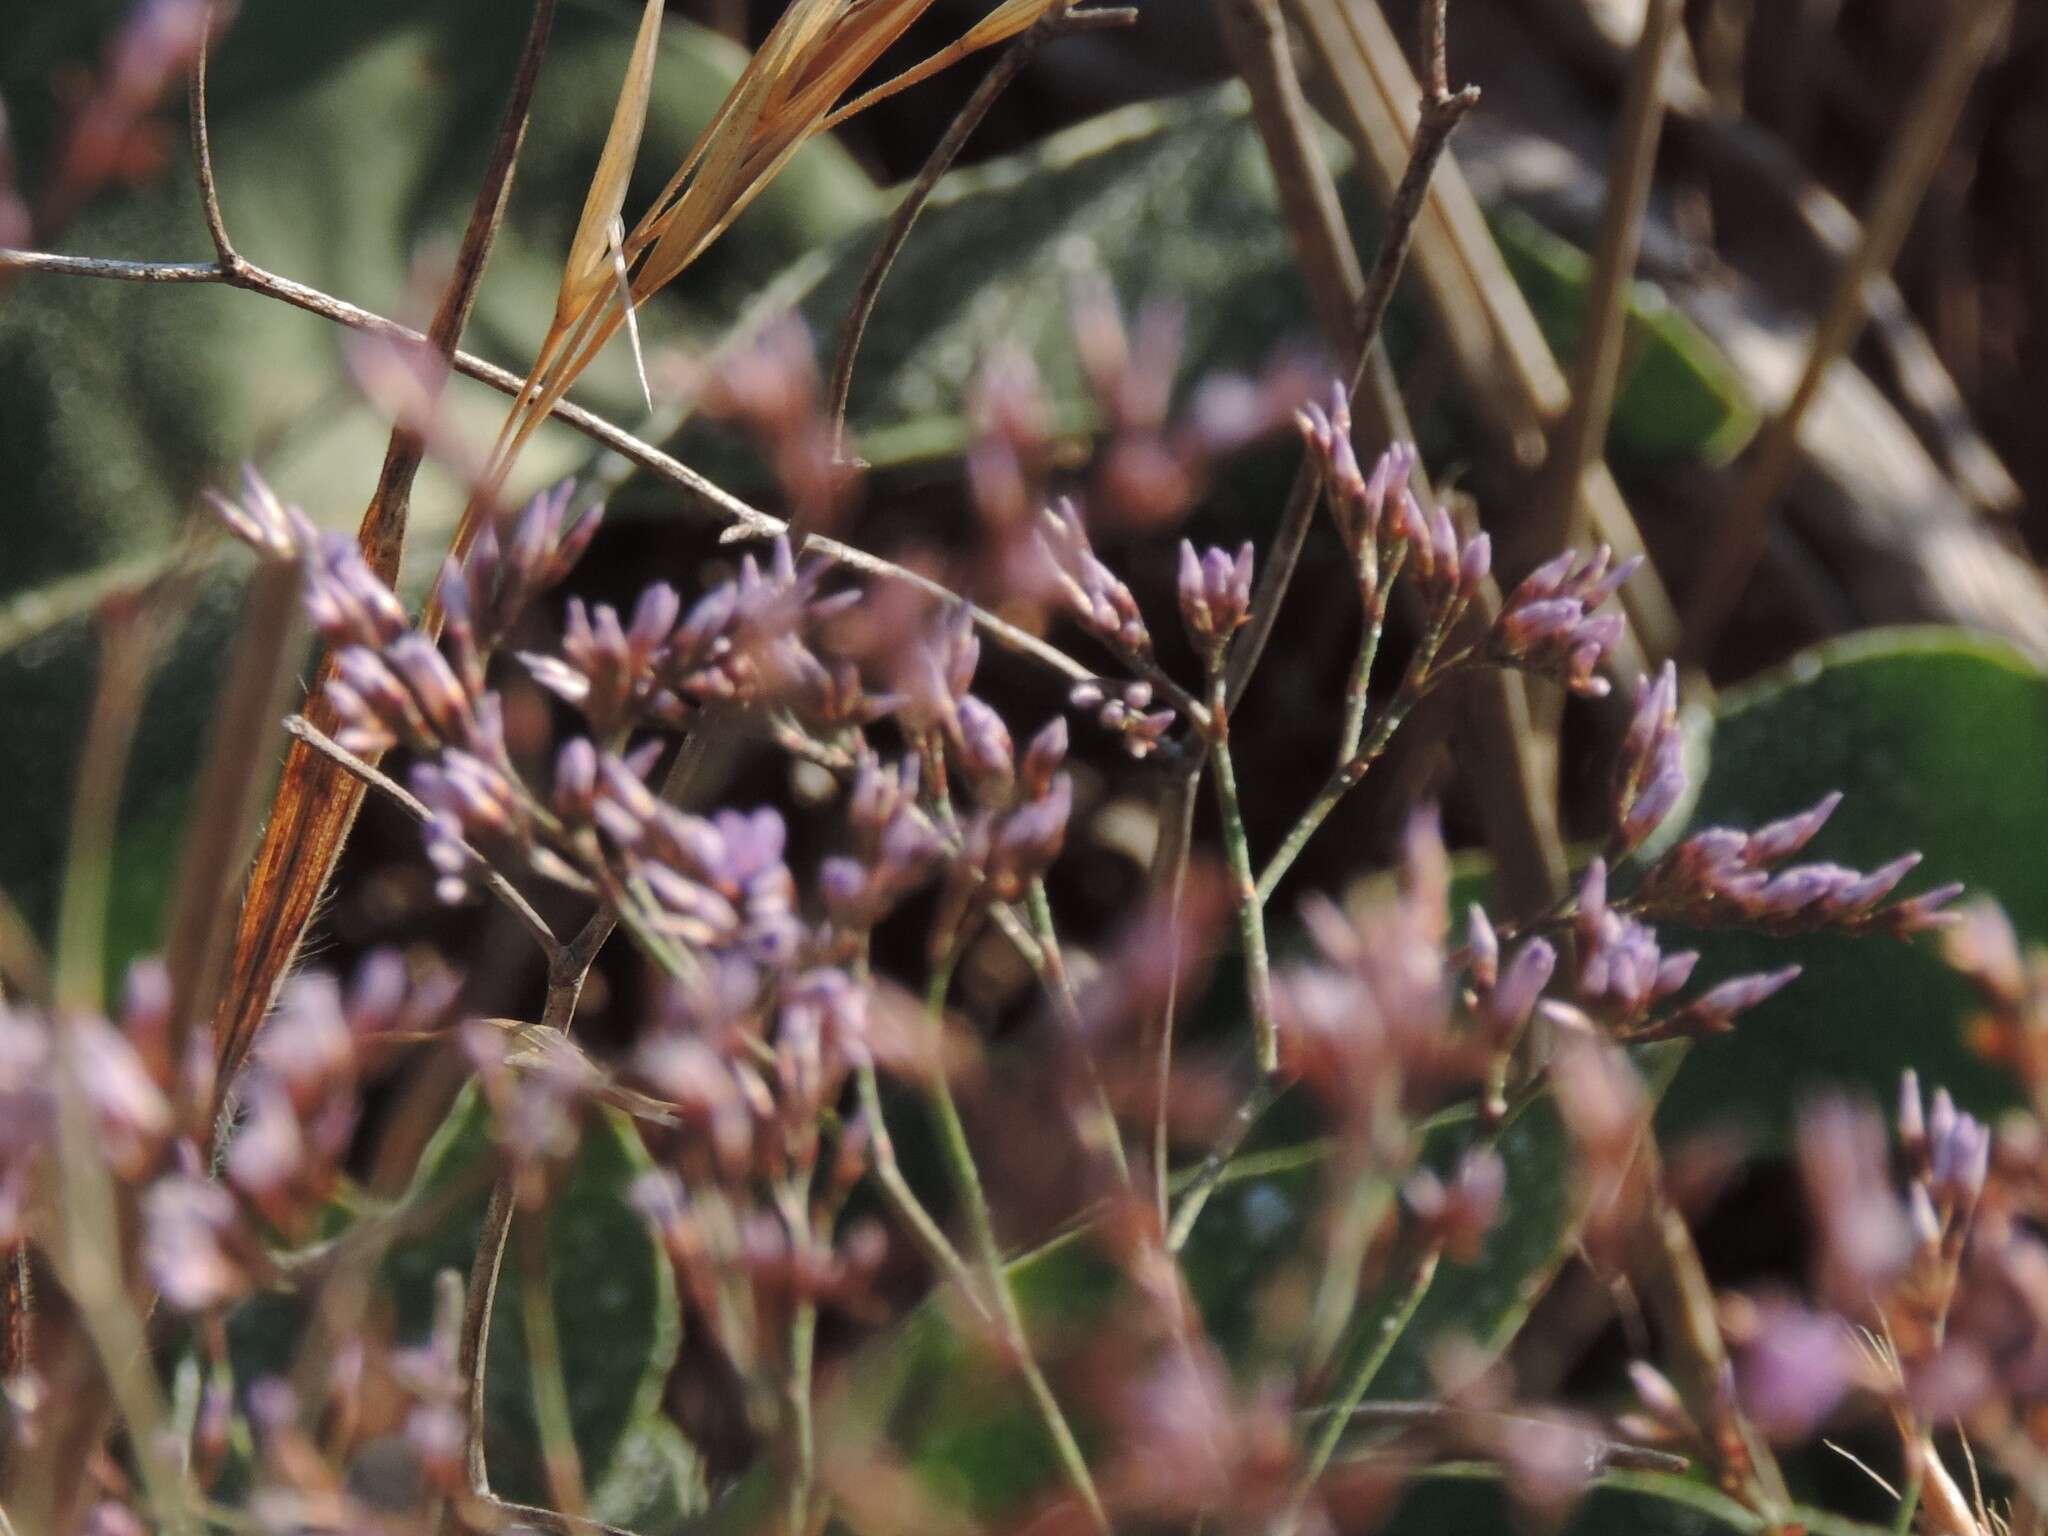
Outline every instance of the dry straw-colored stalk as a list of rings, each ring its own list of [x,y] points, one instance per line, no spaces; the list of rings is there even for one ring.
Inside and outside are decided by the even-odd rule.
[[[665,0],[647,0],[613,120],[565,265],[554,316],[527,380],[506,419],[480,487],[458,524],[454,552],[464,553],[532,432],[621,328],[632,329],[634,311],[680,275],[732,224],[807,140],[971,54],[1019,34],[1062,0],[1005,0],[953,44],[849,101],[854,85],[928,8],[932,0],[795,0],[770,32],[672,177],[631,230],[623,228],[623,206],[650,100]]]

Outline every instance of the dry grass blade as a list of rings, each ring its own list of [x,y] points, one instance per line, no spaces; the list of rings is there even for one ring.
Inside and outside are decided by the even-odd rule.
[[[483,484],[464,512],[453,542],[458,554],[475,538],[492,499],[533,433],[620,330],[631,326],[634,310],[686,271],[774,179],[800,147],[813,137],[970,54],[1023,32],[1062,0],[1005,0],[954,44],[851,101],[844,100],[856,84],[929,8],[932,0],[794,0],[759,47],[675,173],[622,242],[607,243],[608,221],[617,216],[652,78],[647,20],[567,265],[554,318],[523,390],[507,418]],[[627,293],[614,304],[615,260],[631,275]]]
[[[184,1061],[187,1040],[201,1018],[210,1018],[219,993],[235,919],[234,884],[246,858],[267,775],[275,760],[275,738],[269,729],[283,710],[289,681],[306,651],[299,625],[299,592],[296,570],[266,564],[252,578],[245,617],[215,709],[206,759],[198,782],[167,921],[166,960],[173,987],[171,1060]]]
[[[647,115],[665,0],[647,0],[614,116],[573,237],[558,302],[555,327],[562,327],[565,317],[578,314],[607,281],[615,239],[614,230],[623,213],[624,201]]]
[[[305,932],[361,803],[363,786],[301,742],[293,742],[247,886],[235,933],[233,956],[215,1025],[219,1067],[216,1093],[225,1096]],[[427,344],[444,359],[453,356],[504,213],[553,16],[555,0],[537,0],[516,79],[456,260],[454,273],[428,331]],[[358,545],[371,569],[388,583],[398,576],[412,483],[425,448],[418,434],[402,423],[392,436],[377,487],[358,532]],[[323,688],[333,669],[333,657],[325,658],[311,690],[307,713],[316,725],[330,733],[336,725]]]

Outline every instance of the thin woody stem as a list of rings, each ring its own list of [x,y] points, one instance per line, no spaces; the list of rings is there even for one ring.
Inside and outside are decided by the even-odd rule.
[[[1431,1248],[1416,1264],[1407,1288],[1381,1324],[1379,1333],[1332,1400],[1330,1411],[1302,1473],[1298,1499],[1305,1501],[1330,1461],[1355,1412],[1414,1317],[1435,1278],[1440,1253]]]
[[[1388,208],[1386,230],[1357,306],[1352,369],[1348,392],[1356,405],[1369,383],[1372,358],[1391,300],[1407,260],[1435,170],[1456,128],[1477,104],[1480,95],[1474,86],[1452,94],[1443,82],[1441,46],[1444,4],[1439,0],[1430,7],[1428,81],[1409,161]],[[1247,628],[1234,645],[1226,701],[1239,700],[1267,645],[1301,553],[1321,489],[1321,477],[1312,455],[1304,455],[1259,579]]]
[[[424,335],[387,318],[238,258],[232,270],[217,263],[140,262],[0,248],[0,272],[22,271],[148,284],[229,286],[284,302],[337,324],[403,344],[418,345]],[[730,525],[727,536],[770,538],[788,534],[786,521],[758,510],[665,452],[605,418],[564,400],[549,407],[555,419],[649,474],[681,490],[695,504]],[[806,547],[845,569],[907,586],[950,605],[966,605],[976,627],[995,644],[1045,666],[1070,682],[1095,682],[1099,674],[1065,652],[979,606],[968,604],[945,584],[855,546],[814,533]],[[515,399],[527,382],[522,376],[459,349],[449,359],[452,370]]]
[[[1130,8],[1073,14],[1070,0],[1063,0],[1044,13],[1000,56],[956,115],[896,205],[858,285],[839,333],[828,389],[826,414],[832,425],[835,454],[844,459],[846,414],[858,351],[888,275],[930,197],[999,96],[1014,82],[1045,42],[1071,31],[1131,25],[1138,13]],[[792,539],[801,534],[801,514],[792,522]]]

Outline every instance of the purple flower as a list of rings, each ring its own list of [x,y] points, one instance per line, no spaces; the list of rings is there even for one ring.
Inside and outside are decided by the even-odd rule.
[[[1198,555],[1192,543],[1183,539],[1179,547],[1178,596],[1183,622],[1194,645],[1214,666],[1236,630],[1248,620],[1252,593],[1253,549],[1249,542],[1242,543],[1235,555],[1213,547]]]
[[[1131,657],[1149,657],[1152,652],[1151,636],[1131,591],[1095,554],[1077,508],[1071,499],[1063,498],[1043,513],[1037,543],[1056,588],[1070,613],[1084,629],[1115,651]]]
[[[1683,758],[1683,739],[1678,727],[1678,691],[1675,665],[1667,661],[1654,679],[1639,679],[1636,707],[1618,757],[1609,801],[1614,828],[1614,850],[1617,856],[1633,851],[1659,826],[1683,796],[1687,782]]]
[[[303,558],[318,542],[318,532],[298,507],[282,502],[253,466],[244,466],[242,494],[238,499],[209,490],[206,497],[231,533],[268,560],[293,561]]]
[[[1604,696],[1609,684],[1596,674],[1623,633],[1624,621],[1618,613],[1596,614],[1640,563],[1640,557],[1613,565],[1611,552],[1603,545],[1586,557],[1567,552],[1533,571],[1509,595],[1489,637],[1486,651],[1497,663],[1555,677],[1573,692],[1592,697]]]

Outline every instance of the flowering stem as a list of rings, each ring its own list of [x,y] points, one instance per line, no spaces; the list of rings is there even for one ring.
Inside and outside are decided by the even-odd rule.
[[[1167,1251],[1178,1254],[1185,1245],[1200,1214],[1227,1171],[1231,1160],[1258,1120],[1279,1095],[1275,1078],[1262,1078],[1240,1104],[1228,1128],[1187,1183],[1168,1228]]]
[[[790,1324],[788,1389],[793,1469],[790,1491],[789,1536],[802,1536],[808,1525],[808,1508],[816,1478],[815,1428],[812,1407],[812,1393],[817,1317],[816,1301],[806,1297],[797,1304]],[[785,1201],[792,1239],[809,1244],[809,1226],[801,1192],[792,1186]]]
[[[1329,1414],[1305,1468],[1297,1496],[1297,1509],[1326,1469],[1353,1414],[1417,1312],[1435,1277],[1440,1252],[1432,1248],[1421,1257],[1406,1292],[1400,1297],[1391,1313],[1381,1322],[1379,1334],[1330,1404]]]
[[[1086,1507],[1096,1528],[1106,1536],[1112,1530],[1081,1448],[1033,1353],[1000,1247],[987,1199],[966,1133],[943,1068],[930,1074],[928,1098],[939,1133],[940,1150],[966,1217],[979,1260],[987,1272],[988,1290],[1020,1371],[1069,1482]],[[943,1016],[944,1001],[960,954],[958,944],[950,946],[933,970],[926,996],[926,1008],[936,1019]]]
[[[1356,1311],[1361,1281],[1373,1239],[1393,1200],[1393,1187],[1382,1177],[1359,1169],[1351,1180],[1351,1191],[1336,1212],[1322,1277],[1311,1313],[1306,1359],[1309,1375],[1319,1375],[1333,1358]]]
[[[1153,1139],[1156,1208],[1163,1227],[1170,1223],[1170,1107],[1174,1037],[1183,943],[1181,927],[1192,838],[1194,812],[1203,767],[1199,761],[1169,777],[1160,794],[1158,809],[1160,840],[1152,861],[1152,888],[1167,892],[1170,941],[1169,980],[1160,1015],[1156,1064]]]
[[[1262,1077],[1272,1077],[1279,1069],[1278,1033],[1274,1017],[1269,955],[1258,882],[1252,867],[1228,737],[1219,678],[1211,751],[1214,783],[1247,969],[1247,992],[1252,1015],[1257,1067]]]
[[[1268,902],[1284,876],[1336,805],[1364,779],[1413,709],[1451,670],[1433,665],[1447,626],[1440,622],[1433,624],[1397,693],[1375,721],[1369,736],[1363,733],[1367,683],[1384,626],[1386,601],[1383,596],[1372,609],[1347,697],[1347,716],[1337,765],[1258,877],[1256,888],[1259,904]]]
[[[1038,940],[1040,979],[1062,1015],[1071,1048],[1080,1055],[1094,1100],[1093,1112],[1098,1122],[1097,1136],[1125,1187],[1131,1187],[1132,1179],[1118,1123],[1105,1086],[1088,1049],[1075,990],[1065,963],[1043,877],[1032,880],[1027,899],[1032,929]]]
[[[908,1184],[896,1160],[893,1141],[888,1132],[873,1064],[862,1064],[856,1078],[863,1112],[870,1125],[875,1172],[882,1190],[936,1269],[944,1273],[976,1309],[987,1313],[970,1267]]]

